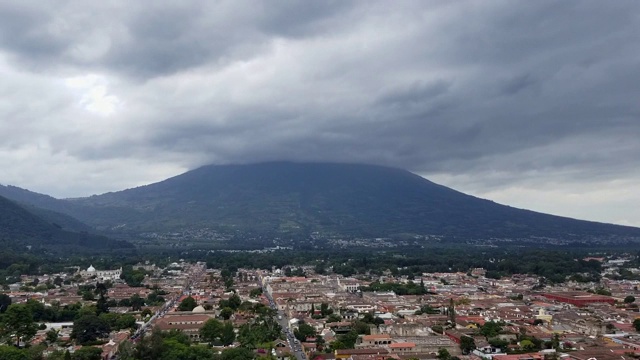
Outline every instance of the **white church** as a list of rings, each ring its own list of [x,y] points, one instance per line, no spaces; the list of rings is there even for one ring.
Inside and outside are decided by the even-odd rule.
[[[92,265],[85,270],[77,272],[81,277],[86,278],[90,278],[94,276],[98,281],[115,280],[119,279],[122,272],[122,267],[118,269],[114,270],[96,270]]]

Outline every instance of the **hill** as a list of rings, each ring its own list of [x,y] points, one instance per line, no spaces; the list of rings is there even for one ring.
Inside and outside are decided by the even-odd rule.
[[[116,228],[132,232],[166,232],[205,229],[220,231],[249,231],[253,233],[307,235],[312,233],[335,234],[372,237],[399,234],[437,235],[460,239],[538,239],[551,242],[556,241],[622,242],[630,240],[640,240],[640,229],[636,228],[578,220],[514,208],[471,196],[437,184],[404,170],[378,166],[345,164],[273,162],[247,165],[206,166],[160,182],[136,188],[84,198],[68,200],[68,213],[93,226],[104,228]]]
[[[54,253],[79,253],[105,251],[116,249],[133,249],[132,245],[128,242],[112,240],[103,236],[64,230],[60,225],[50,223],[16,203],[0,195],[0,241],[5,249],[30,251],[39,255],[43,252]],[[42,213],[46,210],[37,210]]]
[[[0,186],[0,194],[24,204],[54,211],[48,214],[33,209],[51,222],[69,229],[78,229],[83,226],[73,219],[78,219],[92,228],[131,238],[164,234],[165,238],[199,238],[207,242],[219,234],[251,233],[260,236],[278,236],[282,234],[297,238],[307,238],[311,234],[363,237],[380,237],[400,234],[412,236],[432,235],[453,240],[472,240],[483,241],[494,239],[557,243],[579,242],[608,243],[640,242],[640,232],[638,228],[584,221],[523,210],[467,195],[437,184],[404,170],[379,166],[348,164],[272,162],[246,165],[212,165],[199,168],[154,184],[121,191],[83,198],[62,200],[10,186]],[[61,219],[59,212],[75,218]]]

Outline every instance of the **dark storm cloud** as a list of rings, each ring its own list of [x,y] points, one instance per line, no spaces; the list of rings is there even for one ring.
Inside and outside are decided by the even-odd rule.
[[[0,43],[4,50],[8,50],[13,52],[18,55],[21,61],[37,62],[50,60],[52,56],[57,56],[67,45],[63,39],[59,39],[49,33],[43,25],[47,25],[51,15],[45,12],[19,4],[0,3]]]
[[[179,2],[40,3],[10,2],[0,3],[0,73],[5,80],[0,89],[10,101],[0,102],[0,116],[21,119],[19,128],[3,119],[0,151],[19,151],[22,156],[48,151],[66,161],[163,164],[163,175],[171,168],[185,169],[208,163],[244,163],[269,160],[368,162],[407,168],[419,173],[464,177],[477,189],[492,189],[548,174],[559,182],[636,178],[640,162],[640,35],[640,3],[587,1],[388,2],[220,1],[187,1]]]

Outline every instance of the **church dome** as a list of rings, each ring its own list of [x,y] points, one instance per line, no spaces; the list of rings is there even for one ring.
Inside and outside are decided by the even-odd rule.
[[[204,307],[200,305],[196,307],[192,310],[192,313],[204,313],[206,311]]]
[[[96,270],[91,264],[89,268],[87,268],[87,272],[95,272]]]

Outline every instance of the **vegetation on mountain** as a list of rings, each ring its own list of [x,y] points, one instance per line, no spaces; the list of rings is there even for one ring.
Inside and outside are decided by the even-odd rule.
[[[125,241],[112,240],[106,237],[87,233],[81,233],[63,230],[59,225],[49,223],[31,212],[10,200],[0,196],[0,245],[5,245],[2,251],[31,252],[39,255],[43,252],[56,253],[66,253],[71,252],[75,253],[110,250],[115,249],[133,249],[132,245]]]
[[[62,200],[5,187],[2,191],[21,201],[73,216],[96,228],[127,233],[157,233],[204,229],[224,233],[250,232],[256,234],[278,234],[302,238],[314,233],[374,237],[398,234],[443,236],[450,240],[481,239],[528,239],[537,243],[561,240],[571,242],[620,242],[640,240],[640,229],[571,219],[518,209],[473,197],[431,182],[407,171],[379,166],[345,164],[273,162],[248,165],[205,166],[158,183],[127,190],[78,199]]]

